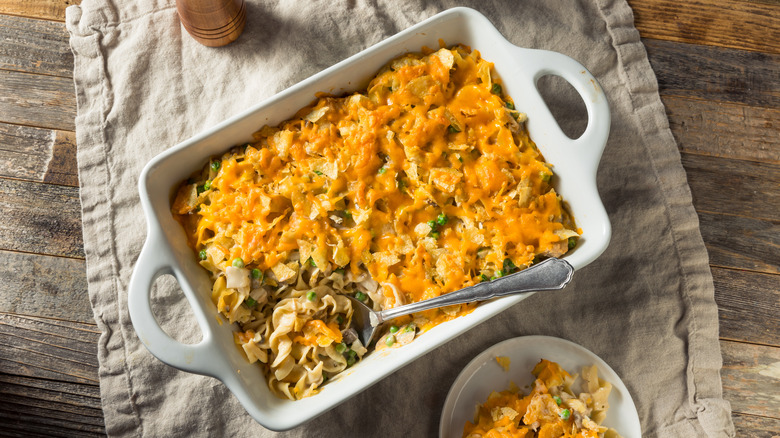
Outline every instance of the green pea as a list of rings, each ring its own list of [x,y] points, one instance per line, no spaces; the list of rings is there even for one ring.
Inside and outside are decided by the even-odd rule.
[[[399,329],[400,328],[394,325],[390,327],[389,330],[390,333],[396,333]]]
[[[402,179],[401,179],[397,181],[397,185],[398,189],[402,191],[405,190],[405,189],[407,185],[406,181]]]
[[[433,231],[428,235],[434,239],[438,240],[440,237],[440,233],[437,231]]]
[[[317,293],[314,291],[309,291],[306,296],[307,300],[311,301],[312,302],[316,301],[318,298]]]
[[[201,260],[206,260],[207,258],[207,254],[206,250],[202,250],[199,252],[199,256]]]
[[[568,247],[569,249],[573,249],[576,246],[577,242],[577,238],[575,237],[569,237],[568,240]]]
[[[378,174],[384,174],[387,170],[387,168],[383,167],[382,167],[378,170]]]
[[[347,366],[351,366],[355,364],[356,360],[356,358],[354,357],[348,357],[347,360]]]
[[[238,257],[234,259],[233,258],[232,265],[233,267],[238,268],[244,268],[245,265],[243,260],[239,257]]]
[[[335,346],[335,349],[338,353],[343,354],[347,349],[347,345],[344,343],[340,343]]]
[[[490,279],[487,275],[483,274],[481,274],[479,278],[480,278],[480,282],[482,282],[489,281]]]
[[[256,300],[251,297],[248,297],[245,301],[246,305],[251,308],[256,306],[257,302]]]
[[[517,270],[516,266],[511,259],[507,258],[505,258],[503,264],[503,271],[507,273],[511,273]]]
[[[352,213],[348,210],[343,210],[342,214],[344,218],[349,219],[353,218],[352,217]]]
[[[431,220],[426,223],[432,230],[435,230],[437,227],[437,223],[435,220]]]
[[[492,86],[491,91],[493,94],[497,94],[498,95],[502,94],[502,88],[500,84],[494,83]]]
[[[503,277],[505,275],[503,271],[502,270],[498,270],[494,272],[494,276],[490,278],[493,280]]]
[[[546,172],[540,172],[540,177],[543,182],[549,182],[552,176],[552,175]]]
[[[395,336],[393,335],[389,335],[385,340],[385,344],[389,347],[395,344],[396,340]]]
[[[442,214],[439,214],[436,220],[436,222],[437,224],[442,226],[446,224],[448,222],[449,218],[444,213],[440,213]]]
[[[203,185],[204,191],[207,190],[211,189],[212,182],[211,180],[207,180]]]
[[[564,420],[568,420],[570,417],[571,413],[569,409],[564,409],[559,413],[560,417]]]
[[[416,330],[416,327],[412,324],[408,324],[404,329],[404,333],[412,332]]]
[[[216,160],[212,162],[210,167],[212,171],[216,172],[220,169],[221,163],[219,160]]]
[[[553,398],[557,405],[561,405],[562,401],[562,399],[558,396],[553,396]]]
[[[251,270],[251,275],[253,279],[260,279],[262,276],[262,272],[260,269],[256,268],[255,268]]]
[[[513,110],[515,110],[515,107],[513,103],[511,102],[506,102],[505,105],[508,109]]]
[[[310,266],[315,267],[317,267],[316,262],[312,259],[314,258],[309,258],[308,261],[310,265]]]
[[[367,299],[367,295],[364,293],[360,291],[359,291],[355,293],[355,298],[361,302],[366,300]]]

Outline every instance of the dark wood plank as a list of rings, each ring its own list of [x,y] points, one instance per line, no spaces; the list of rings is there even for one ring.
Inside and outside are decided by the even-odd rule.
[[[7,251],[0,251],[0,288],[0,312],[54,318],[85,323],[94,323],[87,293],[87,284],[84,260]]]
[[[648,53],[649,60],[658,79],[661,96],[678,96],[722,102],[738,103],[773,108],[780,108],[780,55],[704,46],[665,41],[645,39],[644,43]]]
[[[81,0],[42,0],[30,1],[8,0],[0,0],[0,14],[12,15],[50,20],[61,21],[65,21],[65,10],[68,6],[81,3]]]
[[[57,131],[48,129],[0,123],[0,176],[33,181],[73,186],[78,186],[78,175],[76,157],[76,148],[75,133],[68,131]]]
[[[756,219],[733,215],[716,214],[699,211],[700,230],[710,257],[710,264],[714,266],[776,274],[780,274],[780,256],[777,249],[780,242],[780,221]]]
[[[46,411],[35,409],[28,410],[8,405],[0,401],[0,422],[3,426],[2,437],[60,437],[64,438],[79,437],[100,437],[105,436],[105,427],[80,423],[80,417],[74,416],[70,419],[59,419],[49,417]]]
[[[672,96],[662,96],[671,129],[681,151],[727,158],[768,162],[780,165],[780,148],[777,140],[780,136],[780,110],[719,102],[715,102]]]
[[[42,380],[9,375],[0,374],[0,385],[3,395],[0,402],[0,409],[2,409],[3,403],[32,408],[40,408],[52,412],[52,416],[59,418],[69,415],[77,415],[82,418],[84,423],[103,426],[103,419],[99,386]]]
[[[764,344],[780,347],[780,320],[777,316],[780,305],[780,275],[763,274],[752,272],[718,268],[713,268],[712,273],[715,286],[715,298],[719,312],[720,338],[730,340]]]
[[[741,414],[737,413],[732,415],[736,432],[735,437],[767,438],[778,438],[780,435],[780,419],[776,418],[770,418],[759,416]]]
[[[52,319],[0,313],[0,348],[5,352],[0,357],[0,373],[37,379],[44,379],[62,382],[94,385],[98,383],[97,342],[100,334],[94,325]]]
[[[628,0],[629,5],[634,9],[635,25],[643,37],[689,43],[711,45],[747,50],[780,53],[780,14],[776,5],[736,0],[701,1],[657,0]]]
[[[721,340],[720,344],[724,363],[721,373],[724,398],[730,402],[734,413],[739,413],[777,418],[780,411],[780,400],[777,390],[780,379],[780,348]]]
[[[42,75],[12,71],[0,70],[0,122],[32,126],[69,131],[75,131],[76,100],[73,81],[69,78]]]
[[[4,15],[0,15],[0,69],[10,70],[72,78],[73,57],[69,47],[67,31],[64,23]]]
[[[694,205],[697,211],[734,215],[767,220],[775,223],[780,220],[780,165],[741,160],[727,159],[682,153],[682,161],[694,199]],[[776,260],[769,262],[776,264]]]
[[[3,219],[0,223],[0,250],[6,250],[80,258],[84,258],[81,224],[79,195],[78,188],[6,179],[0,178],[0,211],[3,211]]]

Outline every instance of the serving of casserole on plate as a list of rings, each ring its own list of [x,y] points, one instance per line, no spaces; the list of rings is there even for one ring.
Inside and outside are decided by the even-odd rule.
[[[594,78],[577,62],[557,53],[518,48],[507,42],[483,16],[470,9],[456,8],[435,16],[336,65],[156,157],[145,168],[138,183],[150,231],[131,280],[129,304],[132,320],[141,340],[156,357],[177,368],[220,378],[256,420],[270,429],[289,429],[321,414],[403,366],[521,300],[522,296],[434,311],[401,320],[386,333],[372,354],[349,334],[350,304],[342,294],[352,295],[380,309],[441,295],[531,265],[541,257],[562,256],[578,269],[597,258],[609,243],[610,226],[596,189],[595,172],[608,135],[609,113],[606,99]],[[191,304],[204,336],[198,345],[182,345],[166,335],[155,321],[149,301],[150,287],[159,275],[174,274]],[[588,111],[588,127],[576,141],[564,136],[535,88],[536,79],[547,74],[562,76],[579,92]]]

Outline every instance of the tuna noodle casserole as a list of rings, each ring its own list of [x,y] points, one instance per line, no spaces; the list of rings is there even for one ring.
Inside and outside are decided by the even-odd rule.
[[[596,365],[583,367],[581,376],[576,375],[572,376],[557,363],[543,359],[533,368],[532,373],[536,378],[529,394],[525,395],[514,384],[507,390],[499,392],[492,392],[485,403],[478,406],[475,415],[474,422],[466,422],[463,431],[463,438],[621,438],[617,431],[601,425],[606,417],[609,406],[608,398],[613,386],[599,377]],[[574,384],[581,377],[581,391],[577,392]]]
[[[294,400],[311,395],[327,380],[361,359],[367,350],[349,327],[353,310],[348,294],[380,310],[437,296],[522,269],[544,257],[562,255],[575,245],[579,233],[550,184],[553,173],[524,129],[525,115],[515,110],[512,99],[505,94],[489,63],[465,46],[404,55],[390,62],[373,78],[366,91],[343,97],[322,97],[279,126],[259,129],[251,143],[237,146],[210,161],[179,188],[171,210],[184,227],[202,266],[211,272],[214,281],[212,297],[221,315],[238,324],[235,339],[251,362],[260,362],[273,393]],[[470,311],[472,305],[461,305],[399,318],[377,343],[376,349],[403,345],[431,327]]]

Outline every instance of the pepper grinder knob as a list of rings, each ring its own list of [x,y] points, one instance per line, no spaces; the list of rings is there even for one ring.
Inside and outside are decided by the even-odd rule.
[[[236,40],[243,31],[246,20],[246,9],[245,0],[176,0],[176,6],[182,25],[194,39],[205,46],[214,47],[224,46]]]

